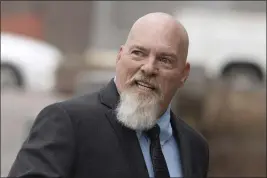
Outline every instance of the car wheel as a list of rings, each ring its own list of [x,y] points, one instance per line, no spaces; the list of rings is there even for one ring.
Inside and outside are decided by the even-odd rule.
[[[228,86],[232,89],[237,90],[252,90],[256,89],[260,87],[262,83],[261,77],[259,75],[258,71],[253,68],[245,67],[233,67],[235,68],[231,68],[226,71],[223,76],[224,81],[227,82]]]
[[[21,81],[20,76],[16,70],[11,67],[7,66],[1,66],[1,90],[12,89],[17,89],[21,88]]]

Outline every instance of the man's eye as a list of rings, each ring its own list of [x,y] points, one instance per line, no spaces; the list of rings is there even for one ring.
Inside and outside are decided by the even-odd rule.
[[[136,50],[135,50],[131,52],[133,53],[133,54],[137,56],[143,56],[143,52]]]
[[[171,62],[171,60],[167,58],[163,57],[159,59],[160,61],[166,64],[170,64]]]

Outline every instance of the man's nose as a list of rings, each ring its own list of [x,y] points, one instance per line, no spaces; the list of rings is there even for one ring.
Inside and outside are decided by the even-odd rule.
[[[148,60],[147,59],[143,65],[142,64],[141,71],[148,75],[153,75],[157,74],[158,70],[156,65],[155,62],[156,64],[155,58],[150,57]]]

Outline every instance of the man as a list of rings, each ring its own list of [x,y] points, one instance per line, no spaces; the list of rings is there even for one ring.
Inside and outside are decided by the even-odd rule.
[[[10,176],[28,178],[49,178],[53,177],[62,178],[116,177],[132,178],[161,177],[190,177],[203,178],[207,176],[209,153],[207,142],[184,122],[170,111],[170,103],[178,88],[182,87],[189,74],[190,66],[186,60],[188,51],[188,38],[187,33],[183,26],[169,15],[164,13],[151,13],[142,17],[135,22],[130,32],[127,40],[118,53],[116,64],[116,75],[105,88],[96,93],[49,105],[39,113],[27,139],[24,143],[10,171]]]

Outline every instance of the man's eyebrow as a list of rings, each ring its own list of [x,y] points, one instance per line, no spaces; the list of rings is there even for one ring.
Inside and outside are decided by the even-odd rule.
[[[168,56],[173,58],[176,59],[179,57],[174,53],[172,52],[160,52],[159,54],[164,56]]]
[[[134,46],[130,47],[130,50],[134,49],[138,49],[143,51],[147,51],[149,50],[144,47],[137,45],[132,45]]]

